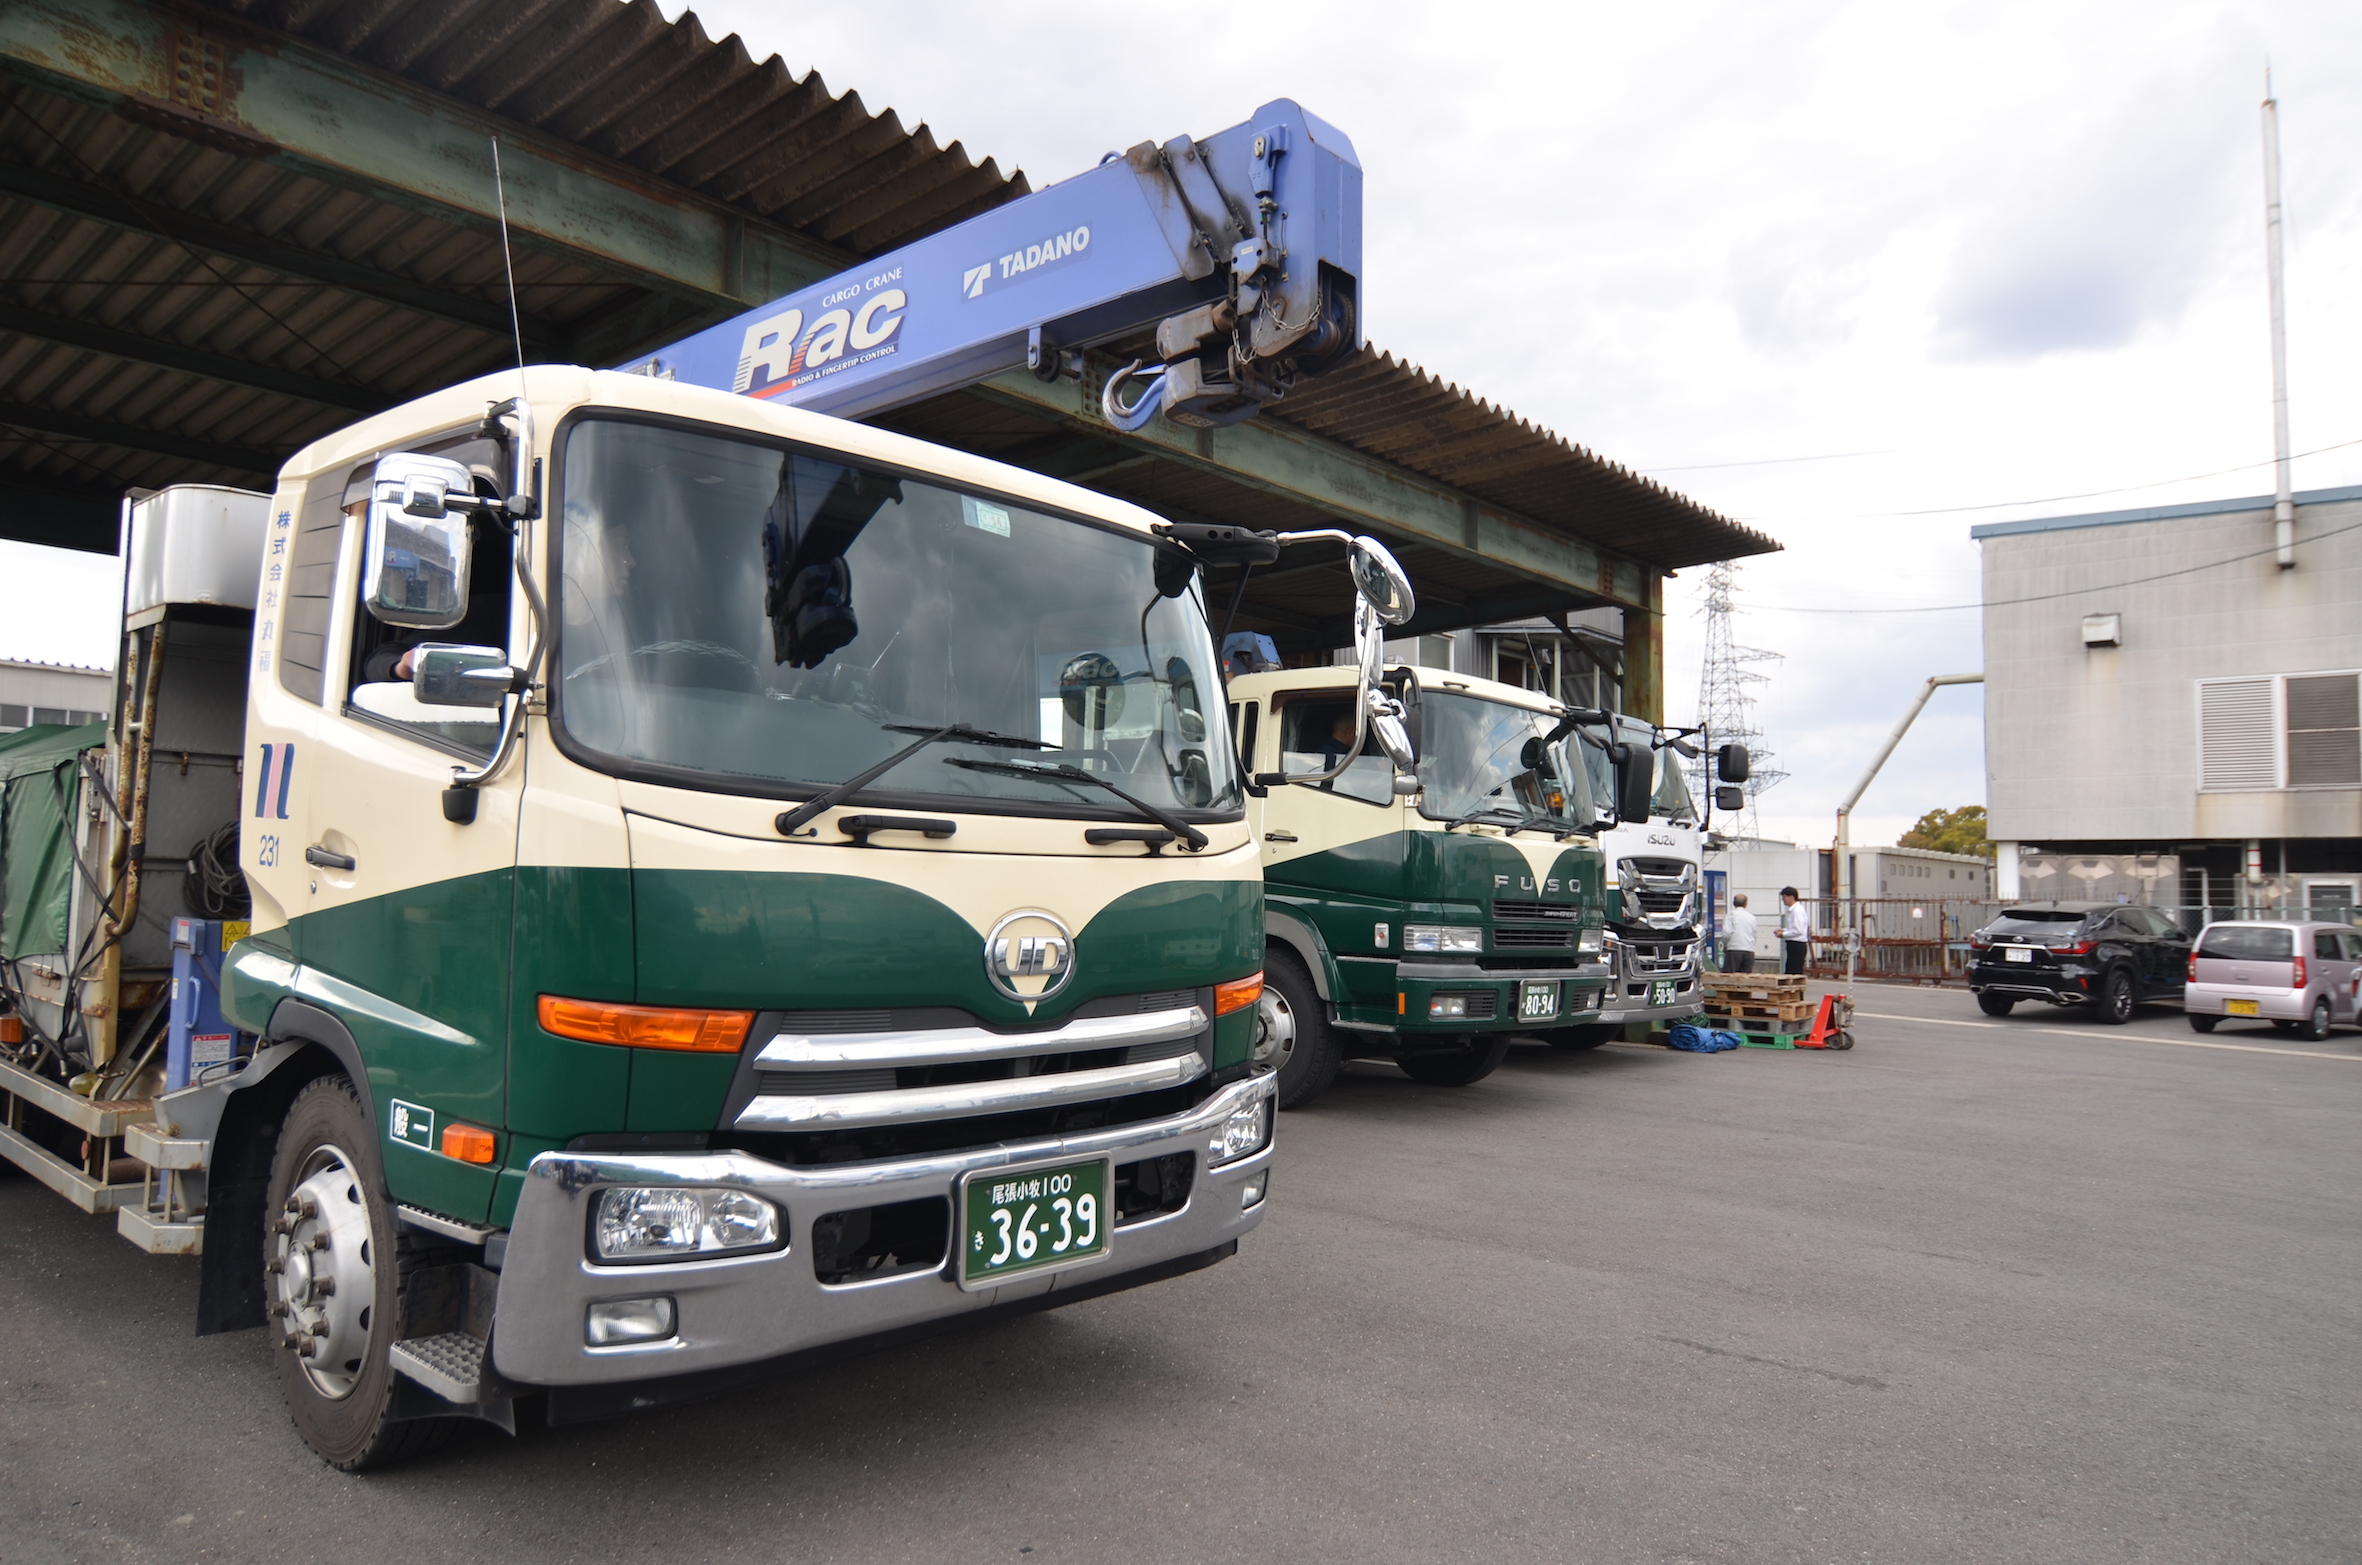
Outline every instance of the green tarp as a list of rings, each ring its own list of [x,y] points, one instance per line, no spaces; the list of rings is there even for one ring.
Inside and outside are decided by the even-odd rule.
[[[67,941],[68,904],[74,873],[67,833],[77,789],[75,773],[82,753],[105,743],[105,723],[81,726],[39,725],[0,738],[0,959],[61,952]]]

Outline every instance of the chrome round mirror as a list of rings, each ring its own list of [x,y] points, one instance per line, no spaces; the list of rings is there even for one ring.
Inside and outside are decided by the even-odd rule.
[[[1386,625],[1400,625],[1410,619],[1415,611],[1415,596],[1406,575],[1390,552],[1376,540],[1367,536],[1359,536],[1352,541],[1349,567],[1357,590]]]

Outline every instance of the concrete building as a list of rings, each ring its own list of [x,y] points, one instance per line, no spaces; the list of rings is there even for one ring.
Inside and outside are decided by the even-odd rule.
[[[36,724],[83,724],[103,719],[112,700],[113,677],[111,671],[74,665],[0,659],[0,733],[14,732]]]
[[[2263,497],[1981,525],[1970,532],[1982,544],[1988,805],[2000,897],[2094,895],[2228,916],[2244,910],[2303,911],[2344,918],[2362,902],[2362,486],[2297,494],[2293,568],[2275,561],[2272,501]]]

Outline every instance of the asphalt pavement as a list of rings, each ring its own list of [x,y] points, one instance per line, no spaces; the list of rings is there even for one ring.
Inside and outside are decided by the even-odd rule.
[[[1853,1052],[1686,1055],[1622,1044],[1579,1055],[1522,1045],[1491,1079],[1460,1091],[1417,1086],[1389,1066],[1354,1065],[1315,1108],[1283,1117],[1273,1214],[1230,1263],[1174,1282],[872,1356],[636,1420],[504,1436],[474,1429],[433,1458],[376,1476],[344,1478],[309,1456],[282,1411],[261,1331],[193,1339],[194,1262],[145,1257],[23,1176],[0,1176],[0,1561],[674,1561],[1910,1561],[2362,1560],[2362,1032],[2311,1045],[2263,1027],[2199,1037],[2166,1009],[2114,1029],[2047,1012],[1988,1022],[1964,993],[1861,988]]]

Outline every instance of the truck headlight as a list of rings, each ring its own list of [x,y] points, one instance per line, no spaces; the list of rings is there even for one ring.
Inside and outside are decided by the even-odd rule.
[[[781,1212],[772,1202],[737,1189],[669,1187],[617,1187],[600,1192],[594,1211],[591,1231],[596,1259],[608,1262],[650,1262],[743,1253],[779,1247],[782,1228]]]
[[[1467,997],[1463,994],[1438,995],[1430,999],[1428,1010],[1429,1019],[1465,1019],[1467,1012]]]
[[[1484,948],[1482,927],[1419,925],[1404,926],[1402,949],[1408,952],[1443,953],[1481,953]]]
[[[1605,936],[1602,930],[1595,928],[1579,930],[1576,948],[1579,954],[1593,955],[1602,953],[1605,947]]]
[[[1251,1155],[1261,1150],[1269,1141],[1271,1100],[1266,1099],[1233,1111],[1225,1120],[1207,1146],[1207,1167],[1215,1168]]]

